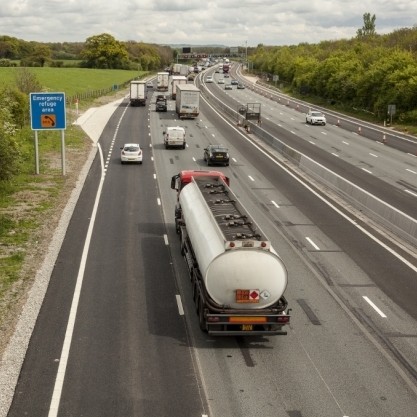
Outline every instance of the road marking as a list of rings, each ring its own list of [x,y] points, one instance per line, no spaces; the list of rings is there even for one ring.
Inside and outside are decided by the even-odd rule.
[[[386,318],[387,316],[371,301],[367,296],[363,296],[363,297],[368,303],[382,318]]]
[[[236,163],[238,161],[234,158],[231,159]]]
[[[271,200],[271,203],[277,208],[279,208],[279,206],[275,201]]]
[[[100,159],[100,163],[102,168],[100,182],[97,191],[84,245],[77,277],[67,325],[56,377],[51,401],[48,414],[48,417],[56,417],[58,414],[62,392],[70,350],[75,324],[77,312],[88,254],[93,230],[105,177],[106,171],[104,161],[103,152],[99,143],[97,143]],[[126,107],[121,116],[117,125],[113,138],[113,143],[116,138],[120,124],[128,108]]]
[[[350,143],[345,141],[342,141],[342,143],[348,146],[350,145]]]
[[[404,190],[404,191],[416,197],[417,197],[417,193],[415,193],[407,189]]]
[[[369,153],[369,155],[374,157],[377,158],[378,158],[378,156],[372,153]]]
[[[156,178],[156,174],[154,172],[153,177],[155,180]]]
[[[335,153],[333,153],[331,154],[337,157],[339,157],[339,155]]]
[[[164,239],[165,245],[168,245],[169,244],[168,240],[168,236],[165,234],[163,235]]]
[[[372,174],[372,172],[371,171],[364,168],[361,168],[361,169],[370,174]]]
[[[407,168],[406,171],[411,172],[409,173],[417,174],[417,172],[416,172],[412,170]]]
[[[160,198],[157,198],[157,203],[159,207],[161,205],[161,201]]]
[[[102,173],[94,204],[93,210],[90,219],[81,259],[69,316],[62,350],[61,354],[52,397],[49,409],[48,417],[57,417],[62,391],[68,360],[71,343],[75,324],[76,317],[81,291],[89,248],[90,246],[92,233],[96,217],[99,202],[105,178],[103,170],[104,163],[102,150],[99,142],[97,145],[99,151],[102,169]]]
[[[307,237],[306,236],[306,240],[315,248],[313,249],[320,250],[320,248],[315,244],[311,238]]]
[[[251,181],[255,181],[252,176],[248,175],[248,176]]]
[[[180,315],[184,315],[184,311],[180,295],[176,295],[176,299],[179,313]]]

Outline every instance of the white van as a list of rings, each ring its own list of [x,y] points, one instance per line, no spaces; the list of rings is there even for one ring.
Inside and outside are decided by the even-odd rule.
[[[168,127],[167,126],[166,131],[163,132],[164,142],[165,148],[167,149],[171,147],[179,147],[183,149],[185,149],[186,145],[185,133],[185,129],[182,127],[176,126],[178,127]]]

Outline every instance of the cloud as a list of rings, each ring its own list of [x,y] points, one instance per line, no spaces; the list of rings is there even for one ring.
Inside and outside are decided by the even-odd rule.
[[[376,14],[376,31],[381,34],[391,32],[396,29],[415,26],[417,22],[417,3],[403,0],[383,0],[378,2],[367,0],[346,2],[341,0],[301,0],[297,1],[267,0],[209,0],[204,3],[199,0],[120,0],[116,2],[104,2],[100,0],[41,0],[16,0],[12,2],[3,2],[0,6],[0,35],[6,35],[30,41],[51,42],[83,42],[90,36],[102,33],[110,33],[119,41],[132,40],[162,44],[186,44],[190,45],[215,44],[230,46],[240,46],[248,42],[248,46],[255,46],[260,43],[267,45],[295,45],[303,42],[316,43],[321,41],[355,37],[357,29],[363,27],[363,13]]]

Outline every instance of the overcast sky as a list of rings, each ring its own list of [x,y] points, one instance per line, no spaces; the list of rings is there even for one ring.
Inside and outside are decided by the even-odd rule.
[[[191,0],[0,0],[0,35],[6,35],[29,41],[50,42],[83,42],[91,36],[107,32],[120,41],[130,40],[161,44],[246,46],[267,45],[296,45],[303,42],[316,43],[324,40],[349,39],[355,36],[357,30],[363,26],[363,13],[376,14],[376,33],[383,34],[401,28],[417,26],[417,0],[246,0],[217,0],[213,1]]]

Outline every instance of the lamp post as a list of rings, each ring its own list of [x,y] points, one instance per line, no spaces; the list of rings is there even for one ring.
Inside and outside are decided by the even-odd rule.
[[[248,72],[248,63],[247,48],[247,39],[245,42],[245,61],[246,69]]]

